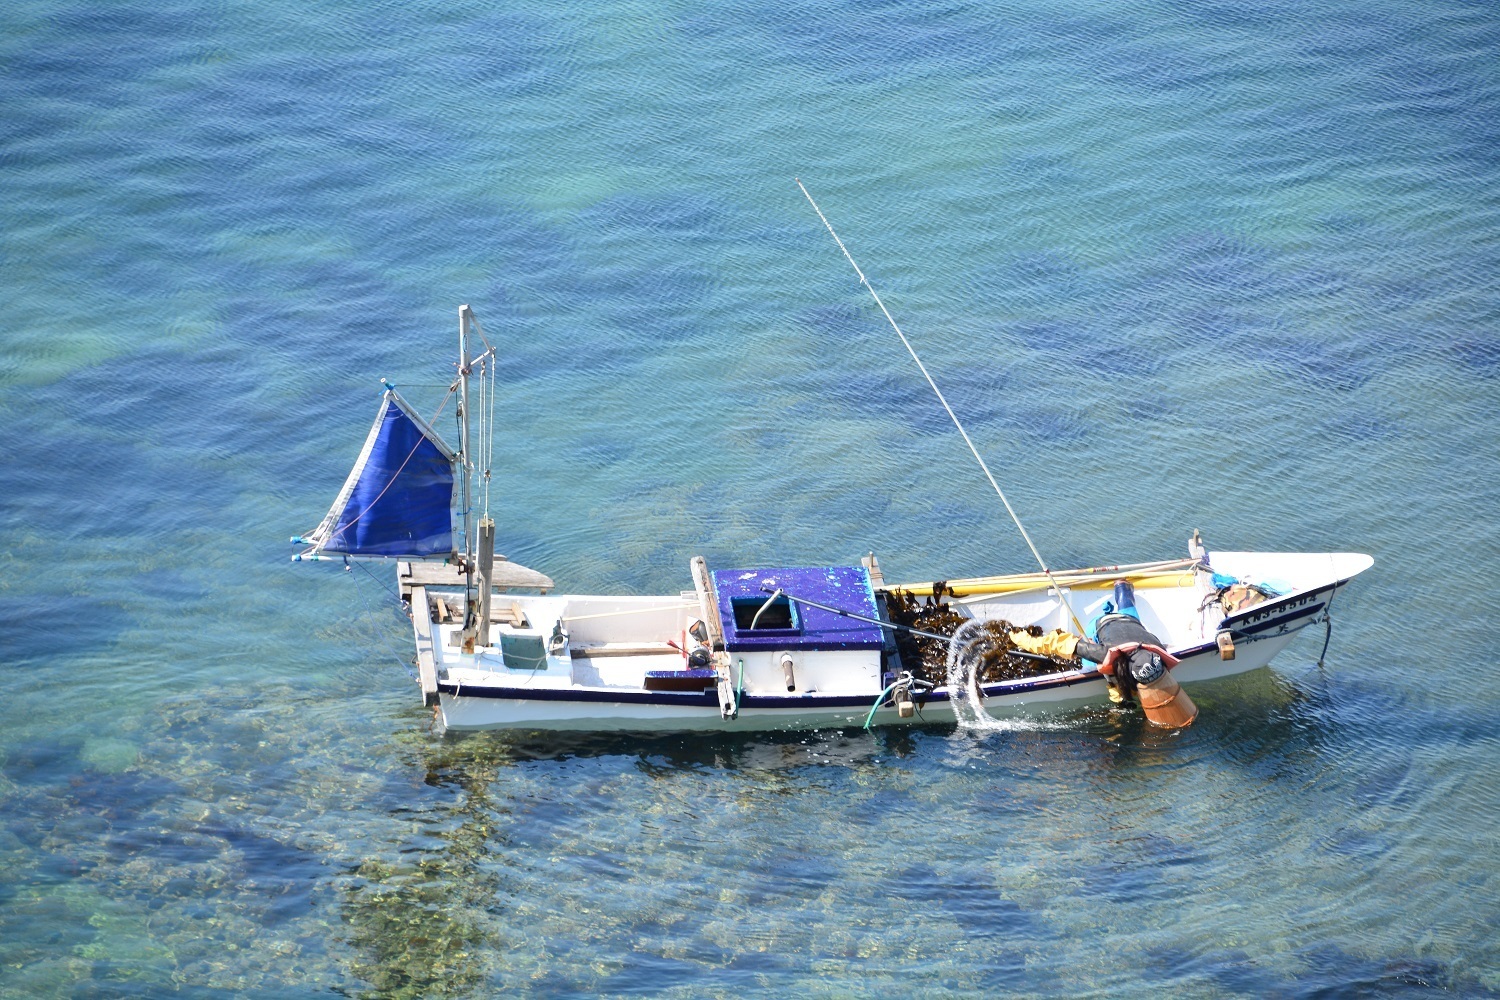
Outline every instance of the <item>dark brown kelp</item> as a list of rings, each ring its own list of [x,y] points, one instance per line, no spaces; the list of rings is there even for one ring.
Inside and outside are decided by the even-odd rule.
[[[1077,662],[1058,660],[1043,661],[1017,655],[1008,633],[1022,627],[998,619],[984,623],[980,662],[975,675],[981,684],[1043,675],[1075,668]],[[886,594],[887,613],[893,623],[949,637],[969,619],[944,602],[942,584],[934,586],[934,597],[920,599],[897,589]],[[895,639],[903,667],[919,678],[938,685],[946,682],[948,642],[897,629]],[[1034,625],[1023,628],[1029,634],[1039,636],[1044,630]]]

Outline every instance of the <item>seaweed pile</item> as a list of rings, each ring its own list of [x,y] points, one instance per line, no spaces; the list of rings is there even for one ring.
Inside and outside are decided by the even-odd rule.
[[[1041,660],[1015,654],[1016,648],[1008,633],[1019,629],[1038,637],[1044,631],[1036,625],[1022,627],[1000,619],[982,623],[983,635],[981,648],[971,650],[981,658],[974,675],[981,684],[1039,676],[1075,668],[1077,662],[1060,660]],[[969,619],[944,601],[942,585],[937,585],[933,596],[921,599],[900,590],[886,592],[886,611],[892,623],[950,637]],[[902,666],[918,678],[937,684],[946,683],[949,643],[898,629],[894,634]]]

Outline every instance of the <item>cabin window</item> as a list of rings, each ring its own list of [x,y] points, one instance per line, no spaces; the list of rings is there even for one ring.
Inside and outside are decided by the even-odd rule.
[[[742,633],[762,634],[767,633],[784,633],[795,634],[801,630],[794,605],[784,596],[778,596],[766,607],[767,597],[733,597],[732,601],[736,630]],[[751,625],[752,620],[756,623],[752,633]],[[762,607],[766,608],[761,614]]]

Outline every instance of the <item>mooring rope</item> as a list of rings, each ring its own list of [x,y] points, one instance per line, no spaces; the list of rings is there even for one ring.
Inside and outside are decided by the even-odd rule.
[[[481,355],[480,388],[481,437],[480,448],[483,481],[482,496],[482,513],[484,517],[490,517],[490,506],[494,443],[495,412],[497,391],[497,357],[491,347],[486,355]]]
[[[1337,595],[1337,590],[1330,596],[1324,607],[1325,639],[1317,663],[1320,669],[1324,667],[1326,655],[1331,642],[1332,624],[1331,610],[1334,599]]]
[[[1043,573],[1052,584],[1081,634],[1085,634],[1084,628],[1070,602],[1055,579],[1004,493],[963,426],[918,355],[826,217],[798,177],[793,179],[832,236],[860,279],[860,283],[867,289],[920,370],[967,445],[1033,554]]]

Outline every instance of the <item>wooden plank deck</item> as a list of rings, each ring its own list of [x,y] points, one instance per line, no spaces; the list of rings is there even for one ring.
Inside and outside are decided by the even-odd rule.
[[[437,676],[432,608],[427,587],[459,589],[465,586],[466,576],[451,564],[397,561],[398,584],[402,598],[410,603],[418,665],[418,678],[425,705],[432,706],[438,703]],[[544,593],[556,585],[545,575],[497,556],[492,575],[492,587],[501,593],[510,588],[534,589]],[[518,607],[502,608],[497,605],[492,608],[491,620],[509,621],[521,614]],[[461,599],[452,609],[462,615]]]
[[[411,588],[410,597],[418,663],[418,680],[423,694],[424,704],[430,707],[438,702],[437,678],[430,607],[425,586],[418,585]]]
[[[462,588],[466,581],[465,575],[455,565],[443,563],[398,561],[397,570],[399,588],[403,599],[410,600],[413,589],[419,587]],[[544,574],[512,562],[496,555],[491,579],[493,589],[502,592],[512,589],[532,589],[545,593],[555,587],[553,580]]]

